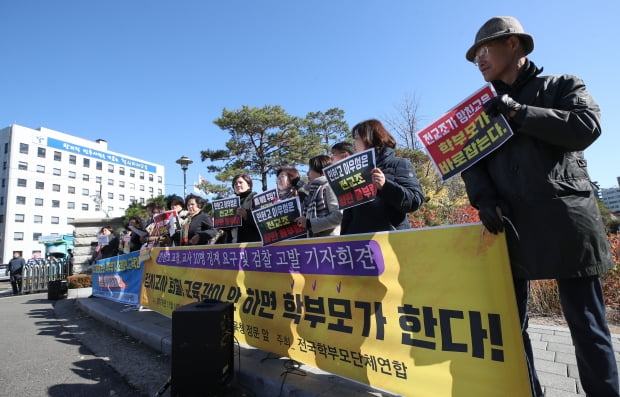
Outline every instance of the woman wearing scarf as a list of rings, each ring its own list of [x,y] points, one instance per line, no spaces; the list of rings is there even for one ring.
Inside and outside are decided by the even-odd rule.
[[[213,222],[210,215],[203,212],[202,211],[206,201],[199,196],[192,194],[187,196],[185,201],[188,213],[186,220],[178,234],[179,238],[175,239],[178,245],[206,245],[209,241],[217,236],[217,231],[214,227]]]
[[[330,157],[325,155],[320,155],[309,159],[309,169],[308,174],[309,182],[307,186],[308,194],[307,198],[302,208],[302,216],[295,220],[298,226],[306,228],[308,237],[313,237],[335,235],[340,235],[340,226],[342,219],[342,211],[340,211],[337,199],[327,180],[326,176],[324,176],[323,169],[332,162]]]

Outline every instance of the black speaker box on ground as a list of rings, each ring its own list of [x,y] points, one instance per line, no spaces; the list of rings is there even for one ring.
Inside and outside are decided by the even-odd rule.
[[[58,300],[64,298],[67,293],[68,289],[67,282],[66,280],[52,280],[48,282],[48,300]]]
[[[234,308],[232,303],[213,300],[207,300],[182,306],[174,310],[172,314],[171,385],[171,397],[210,396],[215,396],[225,388],[231,381],[234,373],[233,330],[233,312]]]

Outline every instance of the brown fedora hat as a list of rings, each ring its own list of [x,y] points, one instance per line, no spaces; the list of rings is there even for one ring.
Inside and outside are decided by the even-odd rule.
[[[526,55],[532,52],[534,48],[534,42],[532,36],[525,33],[523,28],[519,21],[516,18],[508,16],[498,16],[490,19],[480,28],[476,35],[474,44],[469,49],[466,53],[466,59],[471,62],[473,62],[477,48],[483,44],[496,39],[513,35],[520,37],[523,44],[523,47]]]

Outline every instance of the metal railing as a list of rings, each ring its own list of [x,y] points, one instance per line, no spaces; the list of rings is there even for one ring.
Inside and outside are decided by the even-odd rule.
[[[67,278],[69,269],[69,261],[65,258],[57,258],[52,257],[45,259],[35,259],[28,261],[22,274],[23,282],[22,293],[31,293],[45,291],[48,289],[48,282],[54,280],[62,280]]]

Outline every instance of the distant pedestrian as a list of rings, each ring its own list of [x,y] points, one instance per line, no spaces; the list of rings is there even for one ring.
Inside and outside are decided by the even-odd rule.
[[[14,251],[13,255],[13,259],[9,260],[8,268],[10,277],[10,281],[13,291],[13,295],[17,295],[22,293],[22,284],[23,280],[22,276],[24,267],[25,267],[26,263],[19,251]]]

